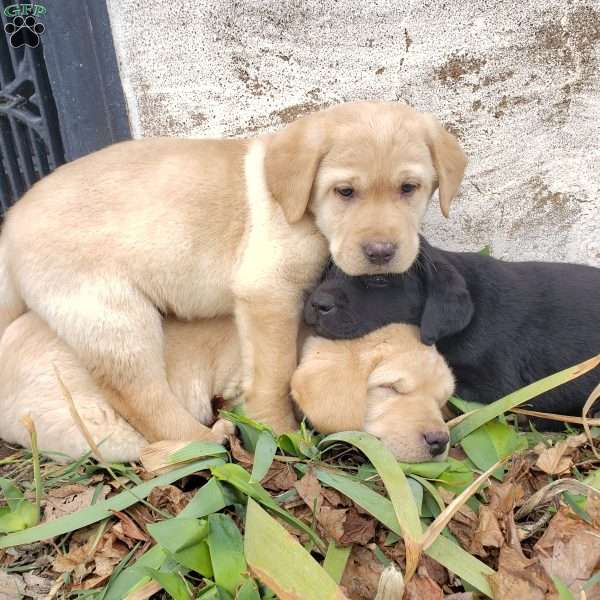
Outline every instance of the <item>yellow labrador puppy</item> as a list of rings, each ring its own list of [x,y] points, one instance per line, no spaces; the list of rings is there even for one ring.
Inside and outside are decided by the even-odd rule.
[[[61,167],[37,184],[8,212],[0,241],[0,332],[28,308],[36,312],[74,351],[96,379],[116,390],[109,403],[148,440],[193,438],[222,440],[222,430],[210,431],[184,407],[190,400],[177,395],[167,381],[161,315],[169,314],[185,320],[235,314],[242,344],[243,382],[249,414],[281,431],[295,427],[288,383],[297,363],[294,340],[298,331],[304,289],[313,286],[330,252],[341,269],[351,274],[406,271],[417,256],[419,226],[433,192],[438,188],[442,210],[446,215],[464,174],[465,157],[457,142],[433,117],[396,103],[350,103],[310,115],[273,134],[254,139],[208,140],[152,139],[120,143]]]
[[[381,438],[403,460],[427,460],[444,455],[448,435],[438,410],[452,391],[452,378],[442,358],[431,348],[422,346],[410,325],[392,325],[359,340],[336,342],[310,337],[304,345],[301,364],[294,377],[295,393],[299,405],[324,432],[365,428]],[[76,459],[90,449],[74,419],[56,378],[54,367],[58,370],[89,433],[107,461],[136,461],[147,441],[111,408],[111,392],[97,383],[71,349],[34,313],[28,312],[9,326],[0,342],[0,438],[26,446],[30,439],[20,419],[28,414],[35,421],[40,447]],[[228,405],[235,403],[240,393],[240,345],[234,321],[230,317],[210,320],[184,323],[171,319],[164,322],[165,356],[168,381],[174,392],[186,400],[185,407],[198,421],[208,425],[214,422],[211,398],[222,395]],[[441,433],[447,434],[443,450],[435,451],[430,439]],[[214,427],[226,434],[234,428],[226,421],[218,421]]]
[[[334,341],[316,337],[309,338],[304,344],[302,361],[292,379],[292,395],[299,408],[317,430],[323,433],[331,433],[342,430],[363,430],[382,439],[398,458],[407,462],[417,462],[446,459],[448,448],[449,432],[442,415],[442,409],[454,390],[454,380],[449,367],[435,348],[421,344],[418,327],[393,324],[377,330],[362,338]]]

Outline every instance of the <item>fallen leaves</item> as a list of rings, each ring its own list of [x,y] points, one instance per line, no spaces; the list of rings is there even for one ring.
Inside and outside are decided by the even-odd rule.
[[[44,514],[44,521],[51,521],[61,517],[78,511],[91,505],[94,498],[98,501],[104,499],[110,490],[109,486],[102,486],[98,493],[95,488],[76,484],[70,484],[57,489],[53,489],[49,490],[45,499]]]
[[[553,518],[543,535],[535,545],[535,550],[539,553],[540,561],[546,572],[551,577],[558,577],[573,593],[579,593],[583,584],[600,568],[600,529],[592,524],[586,523],[564,507]]]
[[[587,438],[585,434],[578,434],[580,435],[571,436],[551,447],[547,448],[541,443],[533,450],[538,452],[538,457],[536,465],[542,471],[550,475],[560,475],[569,471],[573,465],[573,461],[572,457],[576,449],[577,449],[587,442]]]

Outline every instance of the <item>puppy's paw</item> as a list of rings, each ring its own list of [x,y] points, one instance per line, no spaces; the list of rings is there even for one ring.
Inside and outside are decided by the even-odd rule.
[[[215,442],[220,444],[224,443],[229,435],[233,435],[235,431],[235,425],[229,421],[222,419],[218,419],[211,428],[211,440]]]

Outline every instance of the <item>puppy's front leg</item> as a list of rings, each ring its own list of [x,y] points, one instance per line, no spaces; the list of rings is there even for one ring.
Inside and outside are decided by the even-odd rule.
[[[154,305],[138,290],[126,281],[103,280],[99,278],[79,281],[68,289],[54,294],[51,299],[33,298],[32,307],[71,347],[94,376],[102,383],[116,392],[107,395],[114,409],[132,425],[147,441],[200,439],[221,442],[227,433],[220,422],[213,431],[197,421],[180,403],[168,384],[165,365],[162,319]]]
[[[295,291],[284,297],[266,297],[238,298],[236,304],[236,318],[242,346],[246,408],[250,417],[270,425],[277,432],[291,431],[297,428],[289,393],[289,388],[291,377],[296,367],[297,357],[296,343],[299,327],[301,308],[301,299]]]

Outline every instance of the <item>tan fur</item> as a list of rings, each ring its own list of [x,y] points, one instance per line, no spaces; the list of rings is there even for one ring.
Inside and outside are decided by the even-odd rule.
[[[382,439],[399,459],[409,462],[445,459],[445,454],[432,458],[424,438],[425,433],[434,431],[447,432],[441,410],[454,390],[454,382],[450,369],[434,347],[425,346],[420,342],[418,329],[412,326],[395,324],[375,331],[368,335],[354,340],[334,341],[313,337],[306,341],[301,362],[292,379],[292,395],[299,407],[316,429],[324,433],[331,433],[342,430],[364,430]]]
[[[0,438],[29,447],[29,436],[19,419],[29,414],[35,422],[40,449],[63,453],[67,458],[76,459],[89,450],[88,444],[71,416],[53,369],[54,364],[72,397],[77,411],[106,461],[136,461],[147,441],[113,410],[112,405],[119,401],[115,392],[98,384],[71,349],[34,312],[28,312],[11,323],[0,340]],[[184,407],[198,422],[210,425],[221,436],[233,430],[228,421],[215,421],[211,401],[214,396],[221,396],[231,404],[240,396],[240,350],[235,324],[231,318],[222,317],[204,321],[182,322],[169,318],[164,324],[166,370],[169,384],[178,397],[185,399]]]
[[[304,118],[277,133],[254,140],[201,140],[151,139],[118,144],[63,166],[37,184],[8,213],[0,242],[0,332],[27,307],[37,313],[74,350],[96,379],[119,392],[110,399],[123,417],[149,439],[219,439],[185,409],[188,399],[180,397],[167,383],[161,311],[185,320],[235,314],[242,340],[243,378],[249,414],[283,431],[296,425],[288,398],[289,380],[297,361],[293,341],[298,332],[303,290],[314,284],[331,250],[338,264],[350,273],[382,271],[365,261],[360,249],[365,240],[387,237],[399,244],[398,258],[385,269],[403,272],[417,255],[417,231],[430,196],[439,181],[442,206],[448,206],[464,168],[464,158],[454,139],[429,117],[397,104],[358,103],[339,106]],[[362,185],[359,201],[349,205],[334,194],[340,172]],[[396,190],[406,178],[418,179],[420,187],[411,198],[400,198]]]
[[[304,344],[301,364],[293,378],[294,395],[300,407],[317,427],[326,433],[363,428],[380,437],[402,460],[430,460],[422,448],[422,432],[444,428],[439,409],[452,392],[452,379],[444,362],[434,349],[421,345],[411,326],[393,325],[359,340],[337,342],[311,337]],[[97,383],[71,349],[32,311],[17,319],[8,327],[0,342],[0,438],[29,447],[29,435],[21,423],[21,417],[30,416],[36,425],[41,450],[61,453],[60,461],[78,458],[89,450],[87,442],[70,414],[54,372],[54,365],[68,389],[87,430],[107,461],[136,461],[147,441],[112,409],[115,393]],[[200,422],[210,426],[215,421],[211,401],[214,396],[224,397],[228,408],[241,397],[240,344],[233,318],[222,317],[209,320],[186,322],[169,319],[164,324],[166,370],[169,386],[178,396],[187,399],[183,407]],[[212,427],[222,435],[233,430],[229,422],[219,420]],[[401,395],[388,388],[395,385]]]

